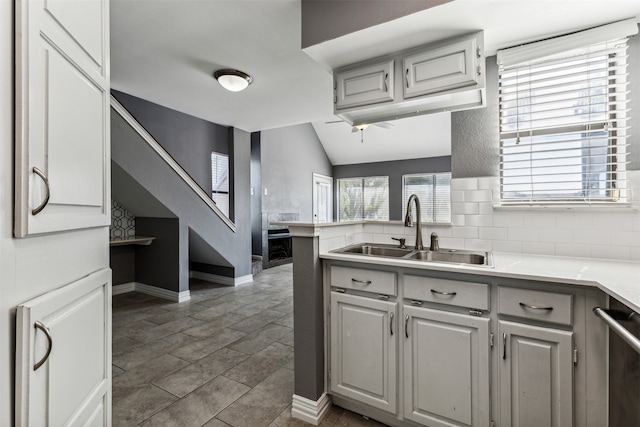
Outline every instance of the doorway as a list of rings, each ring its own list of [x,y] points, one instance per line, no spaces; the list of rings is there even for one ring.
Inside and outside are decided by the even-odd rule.
[[[333,178],[319,174],[313,172],[313,223],[322,223],[331,222],[333,217]]]

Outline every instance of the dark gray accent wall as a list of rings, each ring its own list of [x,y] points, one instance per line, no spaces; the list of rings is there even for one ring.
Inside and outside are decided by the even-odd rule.
[[[451,113],[452,178],[499,176],[499,115],[498,70],[495,56],[486,58],[487,98],[487,107],[465,111]],[[640,37],[636,35],[630,38],[629,45],[629,63],[628,68],[630,76],[629,81],[630,96],[629,103],[631,118],[628,142],[630,152],[628,170],[640,170]]]
[[[389,210],[390,220],[402,220],[402,175],[422,173],[433,173],[450,172],[452,160],[450,156],[442,156],[440,157],[380,162],[333,166],[334,188],[334,192],[336,196],[334,202],[334,217],[337,217],[337,179],[344,178],[380,176],[389,176]]]
[[[255,132],[251,134],[251,167],[250,165],[251,181],[251,223],[252,245],[252,255],[262,255],[262,199],[261,156],[261,132]]]
[[[313,173],[331,176],[332,172],[332,166],[311,124],[299,125],[264,131],[261,132],[262,194],[262,212],[267,213],[299,213],[299,221],[312,222],[312,187]],[[266,188],[267,194],[263,194]]]
[[[135,265],[135,276],[137,282],[177,292],[188,289],[188,282],[185,289],[181,289],[181,281],[188,280],[188,274],[183,280],[181,273],[180,258],[181,246],[179,219],[136,217],[136,230],[139,235],[148,236],[154,236],[155,240],[148,246],[140,246],[136,248]]]
[[[319,258],[319,241],[318,237],[307,238],[303,237],[292,237],[293,265],[294,336],[294,346],[295,394],[314,401],[318,400],[324,391],[324,325],[322,264]]]
[[[116,98],[198,184],[202,188],[211,195],[212,187],[211,152],[215,151],[224,154],[229,154],[228,135],[228,128],[150,102],[124,93],[113,90],[112,93]]]
[[[310,46],[329,40],[363,29],[402,17],[410,14],[446,3],[452,0],[379,0],[365,2],[361,0],[302,0],[302,48]]]
[[[117,285],[134,282],[136,281],[135,274],[135,245],[124,245],[122,246],[114,246],[110,247],[110,266],[112,270],[112,285]]]

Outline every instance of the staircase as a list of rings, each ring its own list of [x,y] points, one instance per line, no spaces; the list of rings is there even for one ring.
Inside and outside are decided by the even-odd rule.
[[[180,291],[188,285],[189,265],[210,266],[212,271],[224,271],[229,278],[228,285],[252,279],[249,195],[250,134],[235,129],[232,140],[234,169],[235,223],[226,217],[217,207],[213,201],[133,117],[112,96],[111,103],[111,148],[112,170],[112,196],[137,216],[156,218],[177,218],[179,223],[180,243],[179,253],[181,269]]]

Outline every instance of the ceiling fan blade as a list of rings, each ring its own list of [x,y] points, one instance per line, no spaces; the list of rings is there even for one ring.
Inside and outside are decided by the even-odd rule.
[[[377,122],[379,123],[375,123],[374,125],[385,129],[389,129],[393,127],[394,126],[390,123],[386,122]]]
[[[336,120],[338,121],[328,121],[324,123],[326,124],[342,123],[346,123],[345,122],[341,120]]]

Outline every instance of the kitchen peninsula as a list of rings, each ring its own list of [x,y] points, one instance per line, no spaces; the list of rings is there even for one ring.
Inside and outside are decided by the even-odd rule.
[[[330,252],[360,242],[391,244],[391,237],[404,237],[411,248],[414,230],[394,221],[318,224],[286,223],[293,238],[294,266],[294,299],[296,388],[293,403],[294,416],[317,424],[330,404],[329,395],[335,403],[391,425],[508,425],[525,417],[534,417],[546,425],[602,426],[608,424],[608,374],[607,327],[591,312],[595,306],[607,307],[609,295],[640,312],[640,291],[634,286],[640,279],[640,264],[632,262],[493,252],[494,268]],[[436,230],[445,235],[447,227],[427,225],[424,235]],[[383,354],[370,354],[376,349],[384,348]]]

